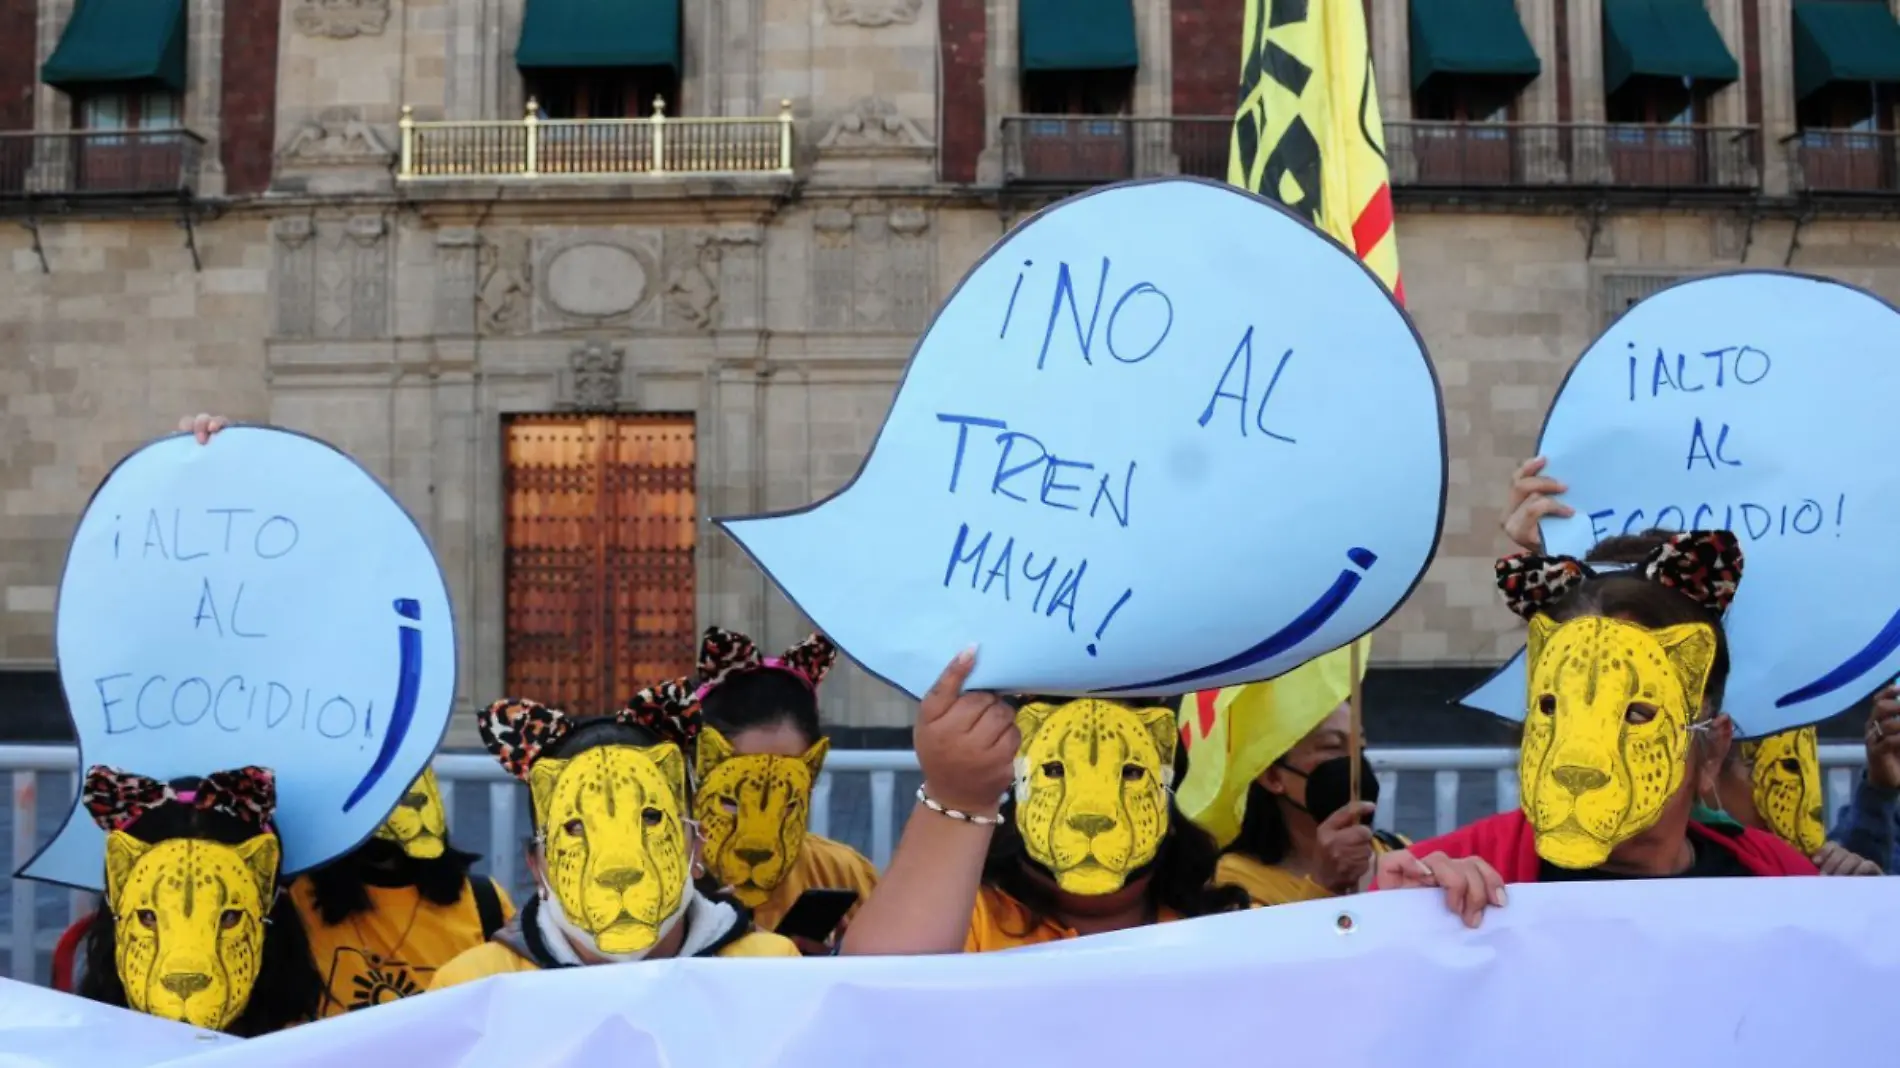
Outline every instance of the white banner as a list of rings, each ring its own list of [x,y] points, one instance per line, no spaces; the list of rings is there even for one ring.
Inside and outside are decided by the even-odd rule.
[[[1286,906],[1007,953],[926,958],[748,959],[631,964],[499,977],[247,1042],[207,1043],[187,1055],[191,1032],[11,984],[0,989],[0,1068],[52,1065],[321,1068],[400,1065],[404,1068],[851,1068],[963,1068],[999,1064],[1228,1066],[1242,1064],[1357,1066],[1526,1064],[1601,1068],[1607,1059],[1684,1068],[1697,1065],[1882,1063],[1893,1055],[1893,994],[1900,984],[1900,882],[1888,879],[1758,879],[1511,887],[1510,905],[1468,932],[1430,890]]]

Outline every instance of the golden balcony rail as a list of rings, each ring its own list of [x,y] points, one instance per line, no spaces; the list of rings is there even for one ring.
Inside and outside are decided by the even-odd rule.
[[[688,118],[667,117],[664,101],[656,96],[652,118],[559,120],[540,117],[538,103],[530,98],[519,121],[416,121],[408,104],[401,109],[398,180],[405,181],[596,179],[793,173],[793,120],[790,100],[781,100],[777,118],[732,117]]]

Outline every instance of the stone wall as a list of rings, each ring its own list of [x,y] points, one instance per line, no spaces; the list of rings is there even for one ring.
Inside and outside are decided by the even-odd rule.
[[[119,459],[144,441],[171,429],[180,414],[212,405],[241,418],[264,418],[270,407],[264,353],[270,264],[261,221],[236,218],[203,228],[196,236],[205,269],[194,271],[184,229],[169,217],[153,222],[39,223],[44,266],[30,230],[17,225],[0,226],[0,388],[0,594],[0,667],[50,668],[54,600],[69,537],[92,491]]]

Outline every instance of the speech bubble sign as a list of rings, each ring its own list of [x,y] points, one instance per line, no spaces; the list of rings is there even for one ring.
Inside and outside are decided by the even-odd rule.
[[[1569,373],[1549,412],[1539,446],[1576,516],[1541,525],[1548,551],[1581,558],[1604,537],[1648,529],[1732,529],[1742,541],[1744,575],[1725,621],[1732,657],[1724,704],[1742,736],[1761,736],[1813,723],[1849,708],[1900,672],[1900,560],[1890,548],[1900,521],[1900,467],[1884,462],[1891,396],[1900,395],[1900,311],[1867,292],[1839,282],[1785,272],[1747,271],[1701,278],[1670,287],[1637,304],[1586,350]],[[1527,686],[1522,653],[1460,702],[1514,720],[1524,719]]]
[[[962,648],[981,647],[971,686],[1007,691],[1133,695],[1175,693],[1274,677],[1375,628],[1407,597],[1432,558],[1443,512],[1446,463],[1440,391],[1421,339],[1379,281],[1351,254],[1277,205],[1226,185],[1182,177],[1111,185],[1055,204],[1012,230],[965,277],[916,347],[889,414],[861,470],[841,492],[794,512],[718,521],[800,608],[864,669],[917,697]]]
[[[348,456],[318,439],[279,429],[234,425],[201,446],[188,434],[162,438],[125,457],[96,491],[74,534],[60,588],[55,625],[59,673],[85,767],[101,763],[162,780],[247,765],[267,766],[276,772],[285,873],[294,874],[349,851],[371,835],[426,765],[446,731],[454,700],[457,646],[447,587],[429,544],[413,519],[379,482]],[[104,835],[76,802],[58,834],[18,874],[94,891],[102,888]]]

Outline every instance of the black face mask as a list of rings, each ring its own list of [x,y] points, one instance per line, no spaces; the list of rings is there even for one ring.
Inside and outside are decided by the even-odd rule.
[[[1282,763],[1279,767],[1306,780],[1306,803],[1303,807],[1316,823],[1321,823],[1347,805],[1351,798],[1351,757],[1343,756],[1319,762],[1307,773]],[[1360,758],[1360,800],[1376,804],[1380,787],[1369,760],[1361,753]]]

